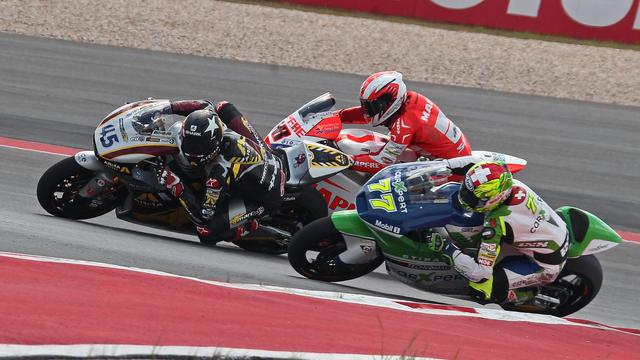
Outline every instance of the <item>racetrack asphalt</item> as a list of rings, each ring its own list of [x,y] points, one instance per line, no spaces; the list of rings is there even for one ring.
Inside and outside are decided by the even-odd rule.
[[[307,101],[326,91],[331,91],[337,98],[339,107],[355,106],[362,77],[353,75],[86,44],[5,34],[0,36],[0,136],[90,149],[92,132],[99,119],[123,103],[148,97],[177,99],[204,98],[232,101],[264,133],[282,118]],[[528,159],[529,165],[518,177],[533,188],[554,207],[569,204],[591,211],[617,229],[640,232],[640,192],[636,188],[640,172],[640,149],[637,145],[640,123],[640,108],[590,103],[409,82],[409,87],[428,95],[464,131],[475,149],[500,151]],[[35,189],[39,176],[61,157],[12,149],[0,149],[1,198],[0,219],[0,250],[96,261],[155,269],[177,274],[235,282],[258,283],[298,288],[348,292],[436,301],[465,305],[470,303],[419,292],[390,279],[380,270],[366,277],[339,284],[329,284],[302,279],[289,266],[286,258],[247,253],[232,246],[202,247],[191,237],[153,230],[116,220],[113,214],[82,222],[54,218],[45,214],[36,202]],[[605,271],[605,283],[595,302],[574,316],[616,326],[640,328],[640,314],[636,300],[640,294],[639,245],[623,244],[599,256]]]

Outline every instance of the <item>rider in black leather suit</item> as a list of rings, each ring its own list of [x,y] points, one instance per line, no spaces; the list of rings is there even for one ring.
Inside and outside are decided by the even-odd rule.
[[[285,175],[281,161],[267,147],[250,124],[233,105],[227,102],[221,102],[213,109],[208,101],[171,101],[172,113],[185,116],[178,140],[180,151],[168,162],[166,167],[158,172],[158,179],[161,184],[167,187],[185,209],[195,226],[202,243],[214,243],[221,240],[237,240],[241,236],[256,229],[258,225],[257,219],[280,206],[284,192]],[[201,190],[188,185],[194,182],[202,184]],[[181,181],[179,175],[189,181]]]

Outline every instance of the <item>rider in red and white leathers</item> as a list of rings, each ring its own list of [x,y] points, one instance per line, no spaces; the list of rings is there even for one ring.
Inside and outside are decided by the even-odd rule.
[[[439,158],[446,159],[463,156],[472,154],[470,144],[460,129],[450,120],[446,116],[434,102],[419,93],[406,90],[406,86],[402,80],[402,74],[395,71],[386,71],[373,74],[364,81],[360,90],[360,106],[340,110],[336,112],[343,123],[385,125],[390,131],[390,139],[377,153],[357,155],[353,157],[354,162],[353,169],[359,171],[374,173],[387,166],[393,164],[401,153],[408,147],[416,151],[417,155],[433,159]]]

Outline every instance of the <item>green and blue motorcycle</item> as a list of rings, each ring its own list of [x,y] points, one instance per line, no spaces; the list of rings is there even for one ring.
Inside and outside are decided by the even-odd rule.
[[[390,166],[379,172],[366,182],[356,197],[356,209],[336,212],[308,224],[291,239],[288,254],[290,263],[297,272],[308,278],[331,282],[345,281],[363,276],[374,270],[383,263],[391,276],[410,286],[426,291],[461,298],[472,299],[466,278],[459,274],[447,258],[429,250],[424,240],[434,232],[446,235],[469,255],[475,256],[484,219],[483,215],[466,212],[457,201],[458,183],[447,181],[451,171],[441,161],[407,163]],[[536,296],[524,302],[507,302],[499,305],[508,310],[564,316],[576,312],[592,301],[600,290],[603,279],[602,266],[593,254],[607,250],[621,243],[622,239],[614,230],[593,214],[567,205],[556,210],[567,224],[570,236],[568,259],[561,273],[553,283],[538,286],[534,289]]]

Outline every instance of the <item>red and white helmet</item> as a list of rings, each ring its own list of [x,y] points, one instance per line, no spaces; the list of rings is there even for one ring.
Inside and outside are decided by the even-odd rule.
[[[407,91],[406,86],[402,80],[402,74],[396,71],[386,71],[376,73],[368,77],[364,82],[360,90],[360,102],[366,117],[370,118],[373,126],[381,125],[400,109],[406,98]]]

